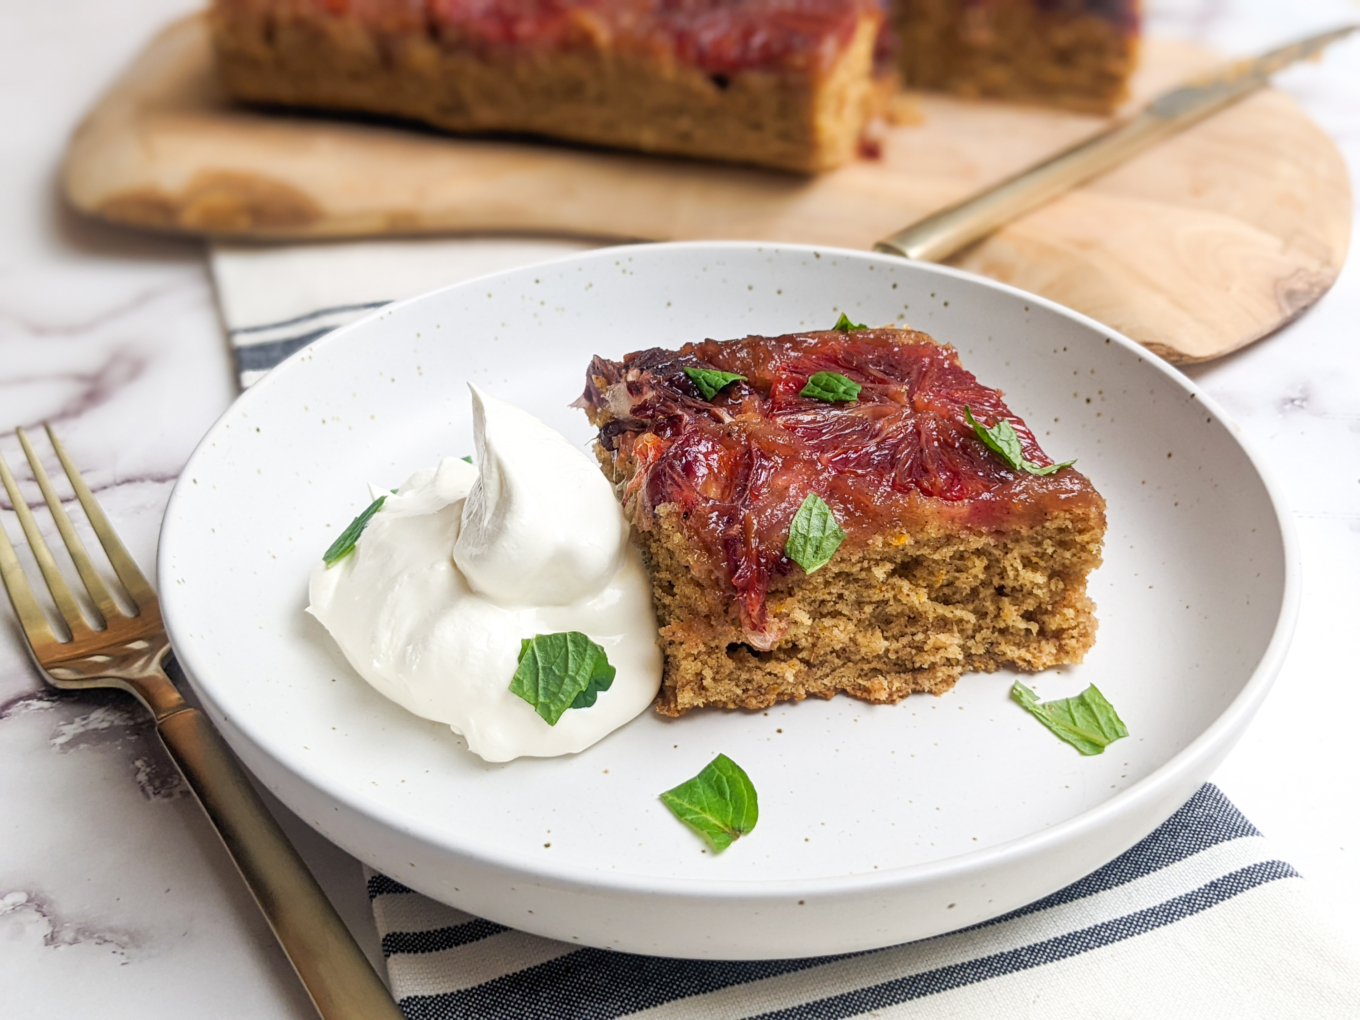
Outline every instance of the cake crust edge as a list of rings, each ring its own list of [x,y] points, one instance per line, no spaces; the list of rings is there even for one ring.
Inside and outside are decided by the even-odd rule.
[[[455,132],[535,134],[599,146],[758,165],[807,174],[833,169],[856,157],[864,127],[885,98],[884,79],[874,74],[874,53],[883,15],[867,8],[858,15],[852,37],[827,61],[800,67],[771,66],[713,74],[669,56],[612,49],[608,40],[543,51],[483,50],[443,43],[423,32],[381,33],[344,18],[267,22],[252,6],[218,1],[211,12],[218,74],[229,95],[244,102],[358,112],[406,118]]]
[[[1099,563],[1106,521],[1102,500],[1055,514],[1038,526],[984,533],[940,524],[878,536],[862,548],[841,548],[829,564],[810,576],[798,571],[770,589],[770,608],[789,628],[768,652],[744,643],[740,621],[726,595],[705,582],[688,561],[685,537],[666,507],[647,530],[633,529],[651,578],[665,664],[656,710],[674,717],[700,707],[763,709],[780,702],[845,694],[871,703],[892,703],[917,692],[944,693],[966,672],[992,672],[1007,666],[1027,673],[1081,661],[1094,643],[1098,625],[1086,578]]]

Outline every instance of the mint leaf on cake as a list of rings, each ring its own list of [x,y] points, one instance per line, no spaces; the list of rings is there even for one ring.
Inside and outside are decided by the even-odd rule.
[[[617,671],[609,663],[604,649],[581,632],[545,634],[522,640],[517,669],[508,689],[534,707],[538,715],[552,727],[569,708],[587,708],[594,705],[599,692],[609,690]]]
[[[1075,460],[1044,466],[1025,459],[1020,438],[1011,424],[1004,419],[1000,419],[994,427],[985,427],[974,418],[969,407],[965,405],[965,418],[976,434],[991,450],[999,455],[1015,470],[1038,476],[1047,476],[1074,464]]]
[[[832,328],[837,331],[847,332],[851,331],[862,330],[867,328],[865,324],[853,324],[843,311],[839,316],[836,323]]]
[[[323,555],[323,560],[328,568],[354,551],[358,539],[371,519],[382,507],[386,498],[385,494],[375,500],[344,529]]]
[[[863,387],[838,372],[818,372],[811,376],[798,395],[827,402],[856,402]]]
[[[1109,744],[1128,735],[1128,729],[1110,703],[1094,685],[1089,686],[1079,696],[1047,702],[1040,702],[1036,694],[1018,680],[1011,689],[1011,697],[1060,738],[1073,746],[1084,755],[1101,754]]]
[[[827,564],[846,537],[846,532],[839,526],[829,505],[815,493],[809,493],[794,516],[785,546],[785,554],[810,574]]]
[[[719,754],[695,777],[661,794],[660,798],[678,819],[697,833],[717,852],[724,850],[735,840],[752,832],[758,820],[758,806],[756,790],[744,770],[724,754]]]
[[[740,381],[745,381],[746,377],[742,375],[718,370],[685,366],[683,370],[685,374],[694,384],[706,400],[710,401],[724,388],[733,382]]]

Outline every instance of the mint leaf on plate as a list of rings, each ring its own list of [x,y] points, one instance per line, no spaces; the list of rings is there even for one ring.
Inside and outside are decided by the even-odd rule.
[[[862,330],[867,328],[865,324],[858,324],[852,323],[846,314],[842,312],[834,326],[833,330],[845,332],[858,330]]]
[[[373,516],[380,510],[386,499],[385,494],[375,500],[344,529],[323,555],[323,560],[328,568],[354,551],[358,539]]]
[[[819,372],[812,375],[798,395],[828,402],[856,402],[863,387],[838,372]]]
[[[1018,680],[1011,689],[1011,697],[1038,719],[1056,735],[1073,746],[1084,755],[1098,755],[1111,743],[1128,735],[1127,728],[1113,707],[1094,685],[1088,686],[1079,696],[1047,702],[1039,702],[1037,695]]]
[[[532,705],[540,717],[550,725],[555,725],[568,708],[587,708],[593,706],[600,691],[609,690],[617,670],[608,662],[605,650],[582,633],[573,631],[542,635],[522,640],[517,669],[508,689]]]
[[[846,537],[846,533],[839,526],[829,505],[815,493],[809,493],[794,516],[785,548],[785,555],[802,567],[809,575],[826,564]]]
[[[737,381],[745,381],[746,377],[741,375],[720,370],[685,366],[683,370],[686,375],[697,387],[705,399],[710,401],[716,396],[718,392],[731,383]]]
[[[727,756],[719,754],[695,777],[661,794],[660,798],[679,820],[695,831],[717,852],[724,850],[736,839],[751,832],[758,821],[758,807],[756,791],[745,771]]]
[[[1075,460],[1046,466],[1041,466],[1025,459],[1020,438],[1009,422],[1003,419],[991,428],[985,427],[973,418],[970,407],[965,405],[965,417],[977,436],[994,452],[1001,456],[1012,469],[1040,476],[1050,475],[1075,463]]]

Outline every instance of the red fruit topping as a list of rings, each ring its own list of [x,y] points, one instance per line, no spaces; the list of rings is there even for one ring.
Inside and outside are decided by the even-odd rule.
[[[930,515],[982,531],[1027,525],[1073,500],[1098,499],[1086,478],[1071,469],[1041,478],[1015,471],[980,440],[965,418],[964,406],[985,426],[1007,419],[1022,441],[1026,458],[1039,465],[1052,464],[1029,429],[1004,403],[1001,392],[983,385],[959,364],[956,351],[918,332],[887,328],[842,332],[836,331],[689,344],[676,351],[653,349],[626,355],[621,363],[595,357],[580,404],[600,427],[599,441],[626,479],[622,497],[633,524],[646,530],[663,505],[678,510],[696,567],[730,589],[739,607],[747,640],[759,648],[770,648],[784,628],[767,616],[766,598],[771,582],[797,568],[783,553],[791,521],[809,491],[826,500],[852,547],[884,532],[907,533]],[[829,403],[799,395],[816,372],[836,372],[863,386],[857,401]],[[745,376],[707,401],[682,369],[686,367],[716,369]]]
[[[580,48],[611,48],[657,57],[668,57],[718,76],[754,67],[826,68],[848,43],[864,16],[882,17],[877,0],[296,0],[273,6],[302,21],[310,17],[349,18],[380,33],[426,32],[444,44],[482,49],[553,50]],[[232,5],[246,7],[260,0],[229,0]]]

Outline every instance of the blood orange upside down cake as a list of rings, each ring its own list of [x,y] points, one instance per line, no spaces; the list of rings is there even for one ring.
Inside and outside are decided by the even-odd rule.
[[[893,702],[915,691],[944,692],[967,670],[1038,669],[1080,661],[1094,641],[1096,625],[1086,577],[1101,562],[1105,502],[1086,477],[1070,466],[1055,465],[997,390],[983,385],[960,365],[956,350],[914,330],[849,328],[822,332],[688,344],[675,351],[652,349],[626,355],[621,362],[594,358],[580,403],[599,430],[597,455],[616,487],[651,575],[666,665],[657,710],[672,717],[704,705],[751,708],[841,692],[872,702]]]
[[[1137,53],[1139,0],[729,0],[212,0],[214,47],[221,80],[230,96],[251,102],[352,110],[411,118],[454,131],[525,132],[602,145],[761,165],[808,173],[832,169],[855,157],[866,122],[890,89],[893,55],[907,85],[1054,104],[1108,114],[1121,99]],[[896,32],[886,29],[885,8]]]
[[[884,17],[876,0],[213,0],[213,22],[218,67],[229,94],[247,101],[365,111],[411,118],[456,131],[528,132],[602,145],[770,166],[803,172],[827,170],[853,157],[876,95],[872,68]]]

